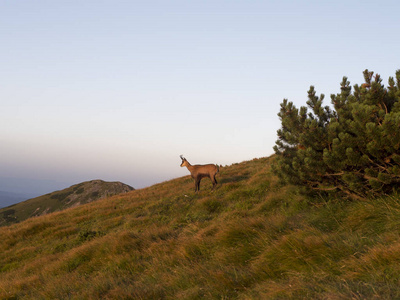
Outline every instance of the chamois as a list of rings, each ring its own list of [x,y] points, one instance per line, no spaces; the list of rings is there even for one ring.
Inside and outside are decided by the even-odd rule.
[[[190,171],[191,175],[195,182],[195,192],[199,191],[200,189],[200,183],[201,179],[205,177],[209,177],[211,180],[213,185],[212,189],[213,191],[216,185],[217,185],[217,181],[215,177],[218,172],[219,172],[219,168],[218,165],[211,164],[203,165],[191,165],[181,154],[180,157],[182,160],[181,167],[186,167]]]

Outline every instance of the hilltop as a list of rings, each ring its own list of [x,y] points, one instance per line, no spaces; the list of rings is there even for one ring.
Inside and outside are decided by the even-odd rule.
[[[8,225],[20,222],[29,218],[43,215],[68,208],[73,207],[101,199],[107,197],[122,193],[126,193],[135,189],[130,186],[119,182],[106,182],[102,180],[93,180],[74,185],[68,188],[24,201],[4,208],[0,209],[0,226]]]
[[[400,204],[398,195],[360,201],[319,197],[311,198],[304,196],[293,186],[279,184],[270,167],[275,156],[222,167],[217,178],[221,184],[214,193],[210,191],[211,183],[205,179],[200,193],[195,194],[193,180],[187,176],[47,215],[29,219],[18,224],[0,228],[0,299],[318,299],[356,299],[375,298],[394,299],[400,297],[400,232]]]

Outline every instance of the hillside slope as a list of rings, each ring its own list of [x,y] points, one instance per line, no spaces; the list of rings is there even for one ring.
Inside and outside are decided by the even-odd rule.
[[[276,178],[269,169],[274,157],[269,157],[221,168],[218,180],[221,184],[215,192],[210,191],[211,183],[204,180],[200,194],[193,193],[193,180],[188,176],[48,215],[29,219],[22,223],[0,228],[0,299],[7,299],[357,299],[374,298],[393,299],[400,298],[400,209],[399,198],[394,196],[378,199],[367,199],[361,202],[349,202],[342,199],[306,198],[298,193],[296,187],[279,185]]]
[[[24,201],[4,208],[0,209],[0,226],[8,225],[20,222],[31,217],[35,217],[46,214],[87,203],[110,196],[135,190],[128,185],[118,182],[107,182],[100,180],[93,180],[74,185],[68,188]]]

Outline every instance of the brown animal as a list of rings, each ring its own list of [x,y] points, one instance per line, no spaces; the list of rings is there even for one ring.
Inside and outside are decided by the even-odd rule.
[[[191,175],[195,182],[195,192],[199,191],[200,189],[200,183],[201,179],[205,177],[209,177],[211,180],[213,185],[212,189],[213,191],[216,185],[217,185],[217,181],[215,177],[218,172],[219,172],[219,168],[218,166],[213,164],[199,165],[191,165],[181,154],[180,157],[182,160],[181,167],[186,167],[190,171]]]

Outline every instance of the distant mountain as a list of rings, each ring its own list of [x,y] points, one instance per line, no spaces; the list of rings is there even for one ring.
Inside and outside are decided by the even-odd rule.
[[[24,194],[11,192],[5,191],[0,191],[0,208],[6,207],[19,202],[32,198],[33,195]]]
[[[62,190],[53,192],[45,195],[34,198],[0,209],[0,226],[8,225],[20,222],[28,218],[42,215],[87,203],[100,199],[134,190],[134,188],[120,182],[107,182],[100,180],[93,180],[91,181],[83,182]]]

